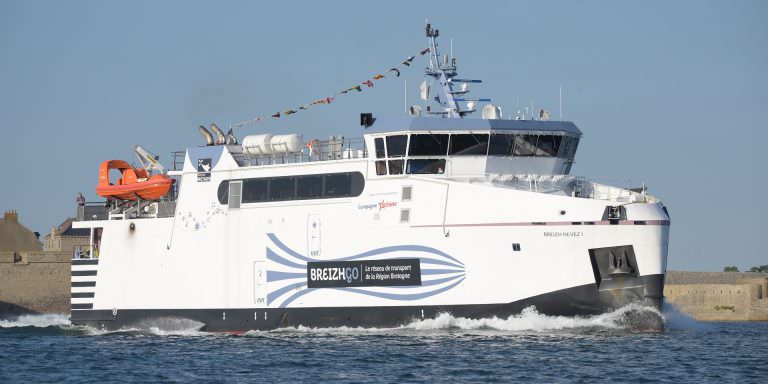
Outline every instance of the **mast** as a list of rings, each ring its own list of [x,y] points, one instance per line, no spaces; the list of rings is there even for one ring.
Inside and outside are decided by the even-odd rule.
[[[429,105],[430,99],[428,94],[427,107],[427,113],[449,118],[462,118],[466,115],[475,111],[474,105],[478,102],[490,102],[490,99],[469,99],[455,97],[462,96],[469,92],[467,83],[481,83],[481,80],[457,79],[456,61],[454,57],[450,57],[445,56],[441,62],[438,47],[439,47],[437,40],[439,36],[439,30],[433,28],[428,21],[425,29],[429,44],[430,51],[429,58],[429,64],[425,71],[425,76],[430,77],[439,84],[439,88],[436,93],[434,100],[440,106],[440,110],[430,110]],[[464,102],[469,103],[466,108],[462,108],[459,102]]]

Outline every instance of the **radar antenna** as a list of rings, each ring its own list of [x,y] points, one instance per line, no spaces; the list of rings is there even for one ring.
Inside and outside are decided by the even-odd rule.
[[[426,99],[426,113],[451,118],[461,118],[476,111],[477,102],[491,102],[490,98],[463,98],[465,94],[469,92],[469,83],[482,83],[481,80],[457,79],[456,58],[445,56],[441,61],[437,39],[439,35],[439,29],[433,29],[432,24],[427,21],[425,29],[426,35],[429,41],[429,62],[424,74],[438,83],[439,88],[432,100]],[[442,110],[432,110],[428,104],[433,100],[440,106]],[[453,56],[453,48],[451,43],[451,56]],[[422,96],[426,92],[422,90]]]

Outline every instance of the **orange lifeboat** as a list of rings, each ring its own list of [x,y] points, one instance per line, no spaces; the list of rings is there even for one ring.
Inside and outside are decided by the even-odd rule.
[[[138,198],[145,200],[156,200],[166,195],[175,180],[170,177],[161,174],[150,176],[146,169],[142,168],[134,168],[125,161],[119,160],[109,160],[104,162],[100,165],[99,172],[99,183],[96,189],[97,194],[110,200],[116,199],[123,200],[135,200]],[[109,170],[116,169],[121,172],[121,177],[114,184],[109,181]]]

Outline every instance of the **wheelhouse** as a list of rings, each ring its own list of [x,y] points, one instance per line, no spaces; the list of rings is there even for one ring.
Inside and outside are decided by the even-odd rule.
[[[366,142],[373,170],[368,174],[380,176],[398,176],[411,174],[424,175],[444,175],[454,177],[490,174],[539,174],[568,175],[573,164],[581,133],[573,123],[557,121],[507,120],[411,118],[409,122],[385,121],[372,125],[370,133],[366,133]],[[407,125],[407,129],[398,128]]]

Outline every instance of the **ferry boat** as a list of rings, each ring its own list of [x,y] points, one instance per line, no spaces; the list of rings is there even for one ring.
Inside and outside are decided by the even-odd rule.
[[[482,118],[469,118],[483,99],[466,99],[470,85],[481,81],[458,78],[455,59],[438,54],[438,31],[427,25],[429,57],[425,78],[434,85],[435,94],[423,108],[411,107],[410,115],[390,118],[361,114],[361,139],[332,136],[327,140],[306,140],[300,134],[249,135],[239,143],[232,135],[215,141],[203,126],[206,145],[194,146],[177,155],[166,174],[177,181],[164,197],[149,199],[113,199],[105,212],[82,212],[74,227],[92,230],[91,258],[72,260],[71,323],[109,329],[135,326],[160,318],[182,318],[201,322],[201,330],[233,332],[291,327],[391,327],[448,313],[462,318],[505,318],[533,305],[541,314],[566,316],[599,314],[633,303],[661,308],[670,224],[667,208],[645,189],[626,189],[595,183],[570,174],[582,132],[574,123],[527,116],[503,117],[499,108],[489,103],[482,110]]]

